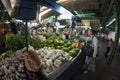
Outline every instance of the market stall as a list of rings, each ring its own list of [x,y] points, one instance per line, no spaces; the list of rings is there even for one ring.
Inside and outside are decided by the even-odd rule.
[[[51,36],[51,33],[33,34],[29,34],[28,31],[28,22],[29,20],[33,20],[36,18],[37,2],[32,0],[28,1],[26,0],[22,0],[17,2],[16,3],[14,10],[15,9],[18,9],[18,13],[15,13],[15,10],[12,13],[13,16],[14,14],[14,18],[21,19],[25,23],[24,25],[24,29],[25,33],[23,34],[14,34],[6,37],[6,41],[5,39],[6,45],[8,50],[0,55],[0,80],[8,80],[6,79],[16,80],[20,79],[25,80],[40,80],[38,79],[45,80],[69,80],[76,71],[83,65],[84,61],[84,55],[82,52],[83,46],[84,48],[84,43],[75,41],[72,41],[68,39],[62,39],[59,35],[61,34],[52,34]],[[27,1],[28,5],[25,5]],[[16,21],[12,20],[10,20],[14,22]],[[47,1],[48,0],[44,1],[47,2]],[[20,4],[19,6],[17,5]],[[67,12],[70,14],[68,11]],[[47,40],[46,38],[47,35]]]
[[[62,78],[69,79],[70,79],[75,72],[81,67],[84,62],[84,55],[82,52],[82,48],[77,48],[76,46],[72,45],[74,43],[72,43],[68,40],[64,40],[60,38],[57,36],[52,36],[46,40],[45,41],[44,37],[36,36],[29,36],[29,38],[30,44],[33,46],[29,46],[29,50],[33,50],[37,55],[39,58],[41,62],[40,63],[42,67],[39,70],[39,72],[32,72],[26,67],[25,62],[25,55],[24,55],[26,48],[24,48],[25,44],[23,41],[25,41],[25,36],[19,35],[13,35],[9,37],[8,37],[6,42],[9,48],[9,50],[5,53],[4,53],[0,56],[1,60],[0,65],[1,66],[0,68],[1,72],[0,77],[1,75],[0,79],[9,79],[7,78],[13,79],[12,75],[13,77],[14,75],[14,79],[23,79],[28,80],[31,78],[30,75],[35,75],[31,77],[33,78],[32,79],[36,80],[40,77],[44,78],[42,79],[45,80],[49,79],[54,80],[65,80]],[[16,75],[9,73],[12,72],[12,71],[18,74],[19,75]],[[12,45],[14,40],[16,40],[16,41],[15,45]],[[32,61],[32,65],[36,67],[33,63]],[[8,74],[12,74],[8,76],[6,75]],[[20,75],[23,75],[23,77],[20,77]],[[41,43],[43,44],[45,45],[41,45]],[[8,63],[11,62],[11,64]],[[19,69],[19,71],[16,70]],[[66,77],[66,78],[64,77],[65,75]],[[69,76],[68,74],[69,72]],[[5,66],[7,67],[4,67]]]

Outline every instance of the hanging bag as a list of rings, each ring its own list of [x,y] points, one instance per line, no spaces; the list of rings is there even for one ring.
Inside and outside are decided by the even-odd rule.
[[[88,40],[85,46],[85,50],[86,56],[93,57],[94,47],[92,45],[93,41],[91,39],[89,42]],[[93,38],[92,37],[92,39],[93,39]]]

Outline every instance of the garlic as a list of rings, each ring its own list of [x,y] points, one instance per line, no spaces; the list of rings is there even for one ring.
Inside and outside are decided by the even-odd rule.
[[[62,65],[66,62],[72,59],[72,57],[67,53],[62,50],[56,49],[52,49],[49,47],[45,47],[43,48],[38,50],[37,53],[38,54],[40,59],[41,59],[43,66],[42,71],[44,71],[46,75],[48,75],[53,72],[55,71]]]

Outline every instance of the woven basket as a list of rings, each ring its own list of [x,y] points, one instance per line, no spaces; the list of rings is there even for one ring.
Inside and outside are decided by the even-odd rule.
[[[28,70],[32,72],[36,72],[40,71],[41,67],[41,61],[35,51],[30,50],[30,51],[24,53],[24,57],[25,65]],[[36,69],[32,69],[30,66],[28,59],[28,55],[32,55],[36,62],[38,63],[39,67]]]

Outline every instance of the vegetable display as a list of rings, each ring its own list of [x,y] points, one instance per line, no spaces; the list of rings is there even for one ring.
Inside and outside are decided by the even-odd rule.
[[[14,51],[16,51],[23,48],[25,45],[25,40],[24,36],[20,35],[13,35],[9,37],[6,39],[6,44],[8,49]]]
[[[46,38],[40,35],[29,35],[29,44],[34,48],[36,49],[34,50],[37,50],[44,47],[50,47],[54,49],[60,49],[64,51],[69,53],[72,57],[75,57],[83,46],[84,46],[84,43],[80,43],[80,49],[77,41],[77,45],[74,41],[73,44],[70,40],[66,40],[62,39],[55,35],[56,36],[52,36],[46,40]],[[16,51],[23,48],[24,46],[25,48],[25,37],[21,35],[12,35],[11,37],[7,38],[6,43],[7,46],[9,50],[14,51]]]
[[[21,35],[13,35],[9,37],[6,39],[6,45],[9,50],[16,51],[22,49],[24,46],[25,48],[25,36]],[[29,42],[29,44],[35,48],[36,49],[38,49],[44,47],[44,43],[46,40],[44,37],[39,35],[40,36],[31,36],[33,35],[29,36],[31,35],[28,36]]]
[[[39,80],[39,76],[38,78],[37,73],[34,73],[27,70],[25,66],[24,57],[25,56],[22,51],[23,50],[18,50],[18,51],[11,55],[11,57],[7,58],[6,58],[0,62],[0,80]],[[68,61],[72,60],[72,58],[68,53],[63,51],[63,50],[56,49],[52,49],[49,47],[45,47],[43,48],[42,48],[36,51],[38,56],[39,56],[40,59],[42,64],[42,71],[47,75],[51,74],[52,73],[58,69]],[[29,58],[29,63],[31,67],[36,69],[37,68],[36,64],[37,65],[32,58],[34,58],[30,55],[28,56]]]
[[[39,59],[40,59],[40,65],[37,64],[34,58],[34,55],[31,55],[27,53],[27,60],[30,68],[36,70],[40,67],[42,66],[43,67],[38,69],[41,70],[42,70],[43,73],[48,76],[49,75],[53,73],[57,70],[61,68],[59,67],[70,61],[81,51],[81,50],[82,49],[75,45],[79,43],[73,43],[69,40],[66,40],[62,39],[56,35],[49,37],[46,41],[46,38],[40,35],[30,35],[28,36],[29,44],[29,49],[27,50],[31,50],[36,51],[37,54]],[[25,64],[26,64],[25,58],[25,54],[22,53],[25,51],[26,51],[25,42],[25,37],[22,35],[12,35],[8,37],[7,37],[6,41],[6,45],[8,49],[8,51],[2,55],[0,57],[0,80],[39,80],[39,77],[35,71],[31,72],[32,71],[28,69]],[[83,48],[84,43],[81,43],[81,44]]]
[[[65,62],[70,61],[72,58],[68,53],[63,51],[63,50],[56,49],[52,49],[49,47],[45,47],[43,48],[38,50],[37,53],[38,54],[40,59],[41,59],[43,67],[42,69],[45,74],[48,75],[52,73],[62,66]]]
[[[37,77],[36,73],[34,73],[27,71],[24,65],[24,55],[23,55],[21,50],[18,51],[9,58],[5,58],[7,59],[1,61],[0,64],[0,80],[39,80],[38,75]]]
[[[9,50],[8,51],[4,53],[1,55],[0,56],[0,61],[12,56],[14,53],[13,51]]]
[[[53,36],[49,38],[46,40],[45,46],[50,47],[54,49],[59,49],[64,51],[68,53],[73,57],[75,57],[78,53],[80,49],[73,45],[72,44],[70,40],[66,40],[62,39],[57,36]]]

